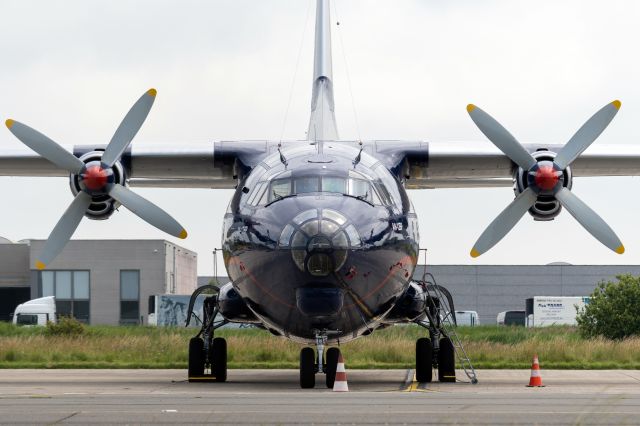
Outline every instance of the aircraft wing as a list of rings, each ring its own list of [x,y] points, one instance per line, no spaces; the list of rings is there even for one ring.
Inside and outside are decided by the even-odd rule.
[[[389,168],[407,178],[406,185],[408,189],[507,187],[512,186],[514,172],[517,166],[494,145],[486,141],[470,142],[380,141],[367,141],[362,143],[366,151],[379,159]],[[257,164],[267,155],[277,149],[278,141],[222,141],[185,145],[178,147],[164,145],[146,146],[133,146],[124,153],[122,160],[131,186],[175,188],[234,188],[237,183],[237,176]],[[574,177],[597,176],[640,176],[640,145],[592,145],[571,166]],[[0,176],[66,177],[70,174],[26,147],[21,149],[0,150]],[[78,157],[94,149],[103,149],[100,145],[63,147]],[[524,144],[525,149],[530,152],[543,149],[558,153],[562,145]],[[282,143],[284,149],[294,144],[307,143],[301,140]],[[356,146],[356,142],[339,142]]]
[[[207,143],[173,146],[160,145],[150,146],[131,146],[123,155],[121,161],[131,186],[178,188],[234,188],[237,183],[237,176],[247,169],[255,166],[265,155],[272,144],[266,141],[220,141]],[[68,171],[58,167],[27,147],[20,149],[0,150],[0,176],[31,177],[69,177]],[[63,148],[78,158],[94,150],[103,150],[105,145],[93,145],[89,146],[67,146]]]
[[[495,146],[489,142],[482,141],[474,142],[373,141],[365,143],[371,153],[381,159],[389,168],[398,170],[399,174],[407,178],[406,185],[409,189],[444,188],[466,188],[512,186],[514,172],[518,166]],[[600,145],[594,144],[582,153],[570,166],[574,177],[601,176],[633,176],[640,175],[640,145]],[[531,153],[540,150],[547,150],[557,153],[563,145],[523,144],[524,148]]]

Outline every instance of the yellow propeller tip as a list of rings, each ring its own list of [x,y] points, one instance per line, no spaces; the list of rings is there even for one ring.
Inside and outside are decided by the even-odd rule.
[[[481,253],[479,252],[474,248],[473,248],[470,253],[471,257],[476,258],[479,256],[480,256]]]
[[[180,234],[179,237],[179,238],[183,239],[187,238],[187,231],[183,229]]]
[[[625,251],[625,249],[623,245],[621,245],[617,248],[616,248],[615,252],[619,254],[623,254]]]
[[[42,270],[46,268],[46,265],[42,262],[38,260],[36,260],[35,265],[38,270]]]
[[[147,91],[147,94],[153,97],[155,97],[157,94],[157,90],[153,88],[152,88]]]
[[[11,119],[7,119],[5,122],[6,126],[10,129],[13,125],[15,121]]]
[[[617,108],[615,109],[620,109],[621,105],[621,102],[619,100],[615,100],[611,103]]]
[[[469,104],[468,103],[467,108],[468,113],[470,113],[477,107],[473,104]]]

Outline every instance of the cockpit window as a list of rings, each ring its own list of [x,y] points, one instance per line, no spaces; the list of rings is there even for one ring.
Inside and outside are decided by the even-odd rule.
[[[348,194],[358,197],[363,197],[368,198],[371,192],[371,186],[368,181],[363,180],[359,179],[352,179],[354,178],[348,180]]]
[[[271,187],[270,196],[272,199],[286,196],[291,195],[291,179],[276,179],[271,183]]]
[[[310,177],[299,177],[294,180],[294,192],[295,194],[315,192],[319,192],[319,178],[315,176]]]
[[[247,204],[252,205],[250,206],[262,205],[266,204],[268,199],[268,193],[267,189],[269,188],[269,183],[264,181],[256,184],[255,188],[250,194],[247,200]]]
[[[384,185],[380,182],[375,182],[374,185],[377,190],[384,205],[392,205],[392,200],[390,195],[388,191]]]
[[[348,178],[337,176],[302,176],[294,178],[286,178],[274,179],[270,184],[268,194],[268,200],[273,201],[285,196],[310,193],[321,193],[319,192],[341,194],[356,197],[370,203],[377,205],[385,204],[385,200],[380,197],[371,182],[364,177],[358,174],[350,173]],[[258,196],[254,199],[254,203],[264,204],[265,198]]]
[[[338,177],[333,177],[327,176],[322,178],[322,191],[327,192],[344,193],[346,190],[345,186],[346,182],[344,178]]]

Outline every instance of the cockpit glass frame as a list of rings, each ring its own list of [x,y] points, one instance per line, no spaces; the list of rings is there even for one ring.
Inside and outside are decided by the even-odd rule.
[[[288,196],[292,194],[291,182],[291,178],[281,178],[277,179],[273,179],[269,185],[270,191],[269,190],[270,199],[275,199],[275,198]]]
[[[320,193],[345,195],[357,198],[372,204],[388,206],[393,204],[393,200],[388,191],[384,190],[382,182],[375,178],[354,170],[349,170],[343,175],[332,174],[310,175],[292,175],[290,171],[273,175],[266,181],[261,182],[256,185],[256,195],[251,194],[249,205],[264,205],[284,197],[303,194],[316,194]],[[260,185],[265,182],[264,188]]]
[[[320,186],[320,177],[316,176],[300,176],[302,177],[297,177],[293,180],[294,186],[293,193],[296,194],[311,193],[315,193],[319,192]]]
[[[346,182],[345,178],[338,176],[323,176],[321,181],[322,187],[322,192],[340,193],[344,193],[346,190]]]

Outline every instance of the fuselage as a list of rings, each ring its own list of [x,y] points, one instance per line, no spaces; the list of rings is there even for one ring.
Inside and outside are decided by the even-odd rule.
[[[372,331],[381,323],[410,282],[416,264],[419,237],[417,219],[403,186],[381,162],[351,145],[325,142],[321,143],[306,143],[268,156],[241,181],[225,215],[223,234],[224,261],[233,286],[264,326],[272,332],[302,342],[312,342],[318,333],[326,333],[331,341],[347,341]]]

